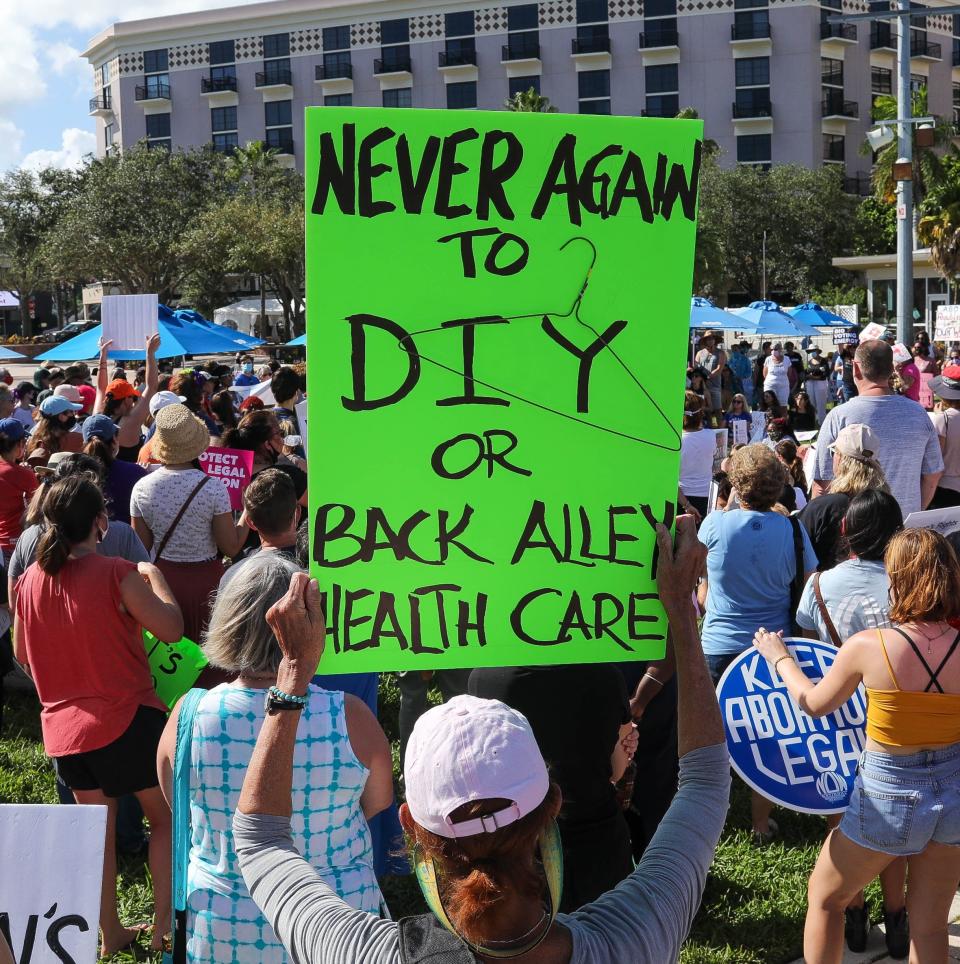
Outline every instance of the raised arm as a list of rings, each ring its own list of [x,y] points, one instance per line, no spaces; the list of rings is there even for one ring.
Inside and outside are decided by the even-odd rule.
[[[99,347],[98,369],[97,376],[97,390],[94,408],[94,412],[101,413],[105,410],[105,394],[109,379],[109,373],[107,367],[109,363],[108,353],[110,347],[113,343],[112,340],[105,340],[101,337]]]
[[[141,437],[141,429],[149,414],[149,402],[157,390],[159,380],[156,353],[160,343],[160,334],[154,334],[148,337],[146,344],[146,381],[145,390],[130,412],[121,422],[118,436],[120,445],[126,447],[136,446],[139,442]]]
[[[329,888],[293,846],[290,828],[292,771],[299,712],[279,711],[266,715],[247,770],[233,824],[235,850],[245,882],[253,898],[294,960],[304,964],[400,964],[397,925],[350,907]],[[277,687],[285,693],[304,696],[322,655],[325,634],[318,584],[301,572],[292,576],[289,592],[266,613],[283,655],[278,671]]]
[[[658,582],[661,600],[667,613],[676,656],[678,683],[678,738],[681,757],[679,790],[635,871],[615,889],[571,915],[558,918],[571,930],[574,960],[600,964],[655,964],[676,960],[700,902],[707,875],[726,816],[730,783],[729,762],[717,700],[705,663],[690,597],[707,549],[697,541],[691,518],[681,516],[677,524],[677,547],[675,555],[666,528],[658,526],[659,563]]]

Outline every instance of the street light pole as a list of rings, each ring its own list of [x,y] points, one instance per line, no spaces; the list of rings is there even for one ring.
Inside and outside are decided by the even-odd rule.
[[[911,178],[897,180],[897,339],[901,344],[912,345],[913,311],[913,183]],[[897,60],[898,76],[897,116],[900,121],[897,125],[898,162],[912,165],[912,124],[903,122],[912,116],[910,41],[911,37],[909,16],[899,16],[898,21]],[[909,0],[899,0],[898,6],[900,11],[909,11]]]

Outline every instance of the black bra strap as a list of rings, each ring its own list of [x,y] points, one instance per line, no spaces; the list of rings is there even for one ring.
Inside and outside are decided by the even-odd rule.
[[[956,650],[960,641],[960,631],[956,636],[947,653],[935,671],[929,665],[915,643],[909,635],[897,627],[893,627],[894,631],[900,634],[908,643],[931,677],[923,692],[930,692],[932,687],[936,686],[936,692],[943,693],[944,691],[938,679],[939,674]]]

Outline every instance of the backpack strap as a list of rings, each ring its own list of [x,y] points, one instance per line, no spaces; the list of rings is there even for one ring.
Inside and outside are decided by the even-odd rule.
[[[192,490],[163,537],[154,557],[155,561],[159,561],[163,552],[182,518],[196,496],[203,487],[209,480],[210,476],[204,475],[196,487]]]
[[[840,647],[843,642],[831,618],[823,598],[820,586],[820,572],[816,572],[813,577],[813,589],[820,614],[824,622],[831,640],[835,646]]]
[[[172,867],[173,951],[171,957],[173,964],[186,964],[186,940],[187,870],[190,842],[190,771],[194,723],[199,703],[207,691],[203,689],[193,688],[182,698],[178,716],[175,757],[173,771],[172,840]]]

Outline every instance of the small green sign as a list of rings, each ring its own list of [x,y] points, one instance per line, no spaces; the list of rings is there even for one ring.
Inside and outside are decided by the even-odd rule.
[[[306,111],[306,191],[311,567],[325,593],[328,635],[320,670],[329,673],[656,659],[664,652],[665,620],[657,595],[654,524],[671,521],[677,488],[702,124],[698,121],[498,112],[311,108]]]
[[[191,640],[184,638],[173,644],[165,643],[144,629],[143,638],[155,691],[160,699],[171,709],[182,696],[193,686],[202,670],[207,666],[208,662],[201,648]]]

